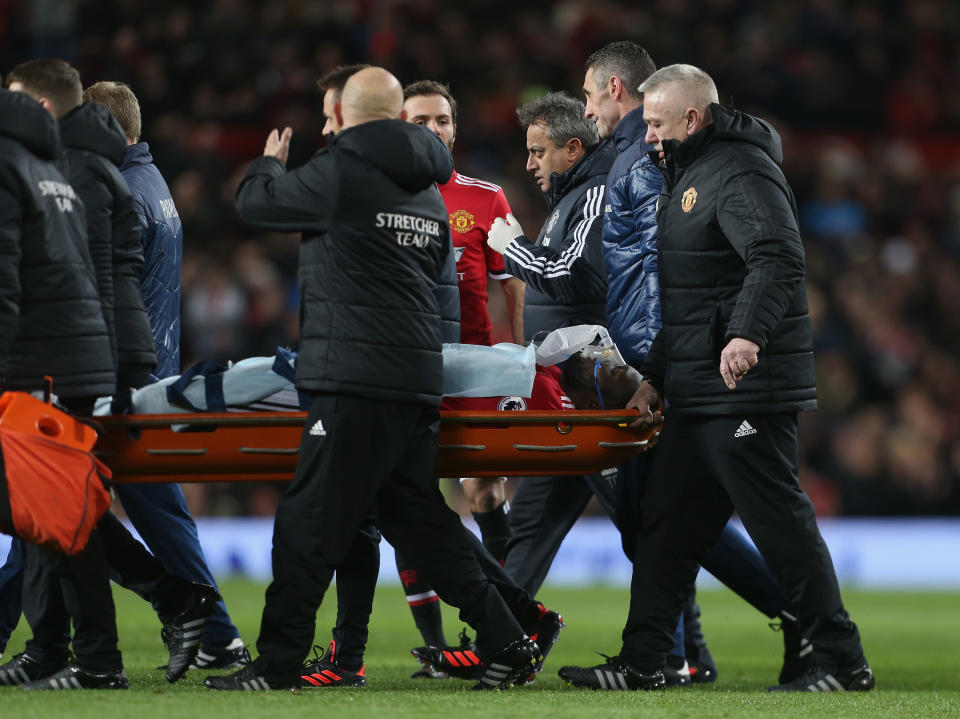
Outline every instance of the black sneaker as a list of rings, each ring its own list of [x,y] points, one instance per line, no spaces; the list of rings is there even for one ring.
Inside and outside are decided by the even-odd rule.
[[[207,584],[194,583],[184,609],[167,623],[162,626],[161,637],[169,652],[169,659],[166,670],[166,680],[171,683],[176,682],[188,669],[193,662],[199,650],[205,625],[221,597],[215,588]]]
[[[300,687],[337,687],[350,686],[361,687],[366,686],[364,665],[355,671],[343,668],[336,663],[336,640],[331,640],[325,653],[320,646],[313,646],[314,658],[305,662],[300,679]]]
[[[872,671],[866,663],[848,673],[830,672],[818,668],[790,682],[767,688],[771,692],[824,692],[847,691],[868,691],[874,689],[876,684]]]
[[[667,687],[675,687],[690,686],[692,683],[692,676],[689,664],[686,659],[682,659],[675,655],[667,655],[663,672]]]
[[[769,625],[774,631],[783,631],[784,653],[784,660],[777,680],[780,685],[788,684],[816,669],[813,654],[813,647],[810,640],[801,635],[797,622],[793,619],[783,618],[779,623],[774,622]]]
[[[17,654],[9,661],[0,666],[0,685],[20,685],[52,675],[59,671],[69,664],[68,658],[56,662],[48,661],[38,661],[21,652]]]
[[[452,678],[474,680],[483,676],[486,666],[483,660],[475,649],[449,647],[444,649],[437,647],[418,647],[411,650],[411,654],[420,661],[422,665],[431,667],[435,671]]]
[[[608,660],[604,663],[593,667],[565,666],[558,671],[559,676],[571,685],[599,690],[658,690],[666,688],[666,681],[663,672],[659,670],[648,674],[639,671],[622,661],[618,656],[612,657],[600,654]]]
[[[449,675],[436,669],[430,663],[422,663],[420,668],[411,674],[411,678],[416,679],[446,679],[450,678]]]
[[[542,656],[539,648],[536,643],[527,636],[523,636],[491,656],[479,681],[472,689],[477,690],[483,690],[507,688],[513,684],[532,674],[537,663],[542,663]]]
[[[691,678],[693,683],[711,683],[716,682],[718,674],[717,666],[707,663],[691,663],[689,667]]]
[[[248,649],[244,644],[241,638],[237,637],[230,644],[220,646],[202,645],[189,668],[194,669],[204,669],[237,670],[249,664],[252,660]]]
[[[486,670],[486,666],[475,644],[463,629],[459,635],[460,642],[459,646],[449,646],[445,648],[433,647],[418,647],[411,650],[411,654],[425,667],[430,667],[435,673],[459,679],[475,680],[481,678]],[[425,676],[417,672],[420,676]]]
[[[231,675],[221,676],[209,676],[204,681],[204,685],[210,689],[224,691],[254,691],[295,689],[296,685],[289,682],[268,681],[262,673],[257,661],[254,661]]]
[[[129,682],[122,667],[114,671],[96,672],[84,669],[76,663],[72,663],[59,671],[43,678],[22,684],[20,688],[24,690],[67,690],[90,689],[103,689],[116,690],[129,688]]]
[[[538,619],[532,627],[527,628],[530,638],[536,642],[541,652],[541,658],[530,675],[521,679],[519,684],[528,684],[534,681],[536,674],[540,672],[546,657],[554,644],[558,641],[559,634],[566,626],[561,615],[554,611],[547,609],[543,604],[538,602],[539,612]]]

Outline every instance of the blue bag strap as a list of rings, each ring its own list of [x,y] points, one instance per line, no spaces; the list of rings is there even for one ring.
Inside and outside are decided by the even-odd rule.
[[[223,412],[227,410],[223,392],[223,373],[227,368],[212,361],[203,361],[195,364],[186,370],[176,382],[172,383],[166,387],[166,400],[172,404],[188,408],[197,412]],[[198,407],[191,403],[184,394],[191,381],[196,375],[204,376],[205,396],[207,404],[206,409]]]
[[[278,347],[273,365],[271,366],[272,371],[291,382],[295,384],[295,366],[297,357],[297,353],[282,347]]]
[[[275,360],[272,366],[272,371],[291,382],[292,384],[296,385],[296,372],[295,367],[298,353],[292,350],[282,347],[278,347]],[[310,396],[298,390],[298,398],[299,410],[308,411],[312,400]]]

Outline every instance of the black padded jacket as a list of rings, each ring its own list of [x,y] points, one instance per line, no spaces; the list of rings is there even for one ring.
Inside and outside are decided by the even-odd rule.
[[[140,288],[140,275],[143,264],[141,229],[131,193],[119,170],[126,153],[126,141],[122,130],[109,111],[99,103],[85,102],[59,120],[68,180],[83,202],[86,212],[88,243],[96,272],[103,313],[110,333],[115,362],[152,367],[157,364],[154,343]]]
[[[442,391],[442,341],[457,341],[459,334],[459,299],[446,209],[435,183],[448,181],[453,169],[451,154],[436,136],[424,128],[397,120],[376,120],[343,131],[302,167],[289,172],[273,157],[255,159],[240,183],[236,205],[242,218],[256,226],[277,231],[302,232],[299,273],[301,346],[297,366],[297,386],[303,390],[332,392],[402,403],[438,405]]]
[[[28,95],[0,90],[0,389],[30,391],[44,388],[44,376],[53,377],[53,391],[64,398],[89,397],[113,394],[116,382],[108,336],[100,305],[92,262],[87,246],[83,205],[54,163],[62,153],[56,120]]]
[[[779,166],[782,160],[780,137],[764,120],[714,104],[711,108],[714,122],[682,143],[664,140],[665,161],[651,155],[664,172],[665,182],[657,210],[662,327],[641,369],[664,393],[672,411],[711,415],[782,413],[816,409],[816,397],[812,334],[804,283],[805,265],[794,194]],[[731,391],[726,388],[720,373],[720,353],[735,336],[751,340],[760,347],[759,361]]]

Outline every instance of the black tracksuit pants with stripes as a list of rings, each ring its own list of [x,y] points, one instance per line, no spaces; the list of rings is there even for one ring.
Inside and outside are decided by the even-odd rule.
[[[865,662],[858,630],[843,607],[835,570],[827,547],[820,534],[812,503],[799,486],[797,414],[721,416],[695,416],[673,413],[666,418],[644,494],[641,522],[634,559],[630,611],[623,635],[622,659],[644,672],[660,668],[672,644],[672,631],[688,597],[704,555],[735,510],[792,604],[797,608],[800,631],[812,642],[815,662],[827,671],[852,669]]]
[[[336,569],[346,561],[368,514],[373,514],[376,526],[395,548],[418,562],[418,566],[443,600],[460,609],[460,618],[476,630],[481,651],[493,653],[523,636],[523,632],[492,583],[485,577],[467,540],[459,517],[447,506],[434,477],[439,416],[436,408],[318,392],[313,397],[301,440],[299,461],[294,479],[279,502],[274,528],[272,556],[273,580],[267,590],[258,642],[260,669],[269,682],[294,683],[314,639],[316,612]]]

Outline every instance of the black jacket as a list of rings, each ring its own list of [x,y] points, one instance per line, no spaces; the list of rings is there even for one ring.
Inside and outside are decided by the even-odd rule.
[[[130,191],[118,168],[126,154],[126,141],[122,130],[109,111],[99,103],[85,102],[59,120],[61,139],[64,149],[68,179],[82,201],[86,210],[88,241],[96,272],[102,307],[114,350],[114,359],[120,363],[155,366],[156,360],[153,338],[140,290],[140,274],[143,264],[143,253],[140,239],[141,229]]]
[[[60,157],[61,146],[56,122],[41,106],[25,94],[0,90],[0,388],[11,390],[31,390],[44,388],[44,374],[54,377],[54,392],[66,398],[111,395],[117,382],[111,360],[109,340],[98,297],[94,272],[86,241],[83,205],[53,162]]]
[[[782,159],[781,140],[773,128],[763,120],[713,104],[713,123],[683,142],[664,141],[665,161],[660,164],[666,180],[658,205],[660,287],[663,325],[642,369],[664,391],[672,411],[714,415],[776,413],[815,409],[816,403],[812,334],[804,285],[805,265],[794,196],[779,166]],[[721,351],[735,336],[751,340],[760,346],[759,361],[731,391],[725,388],[719,369]]]
[[[617,153],[611,142],[605,141],[592,149],[564,174],[551,174],[551,187],[544,195],[551,213],[535,244],[522,235],[504,249],[506,271],[527,283],[524,298],[524,328],[527,341],[539,333],[580,324],[606,324],[607,285],[602,246],[605,182]]]
[[[437,405],[442,392],[441,342],[458,340],[459,304],[447,213],[435,182],[445,183],[453,173],[452,157],[441,141],[426,129],[398,120],[378,120],[343,131],[303,166],[289,173],[276,158],[263,157],[253,161],[238,189],[237,208],[243,219],[261,228],[287,232],[302,231],[299,274],[301,345],[297,366],[297,386],[303,390],[335,392],[389,401]],[[442,317],[448,321],[446,337],[442,328]]]

